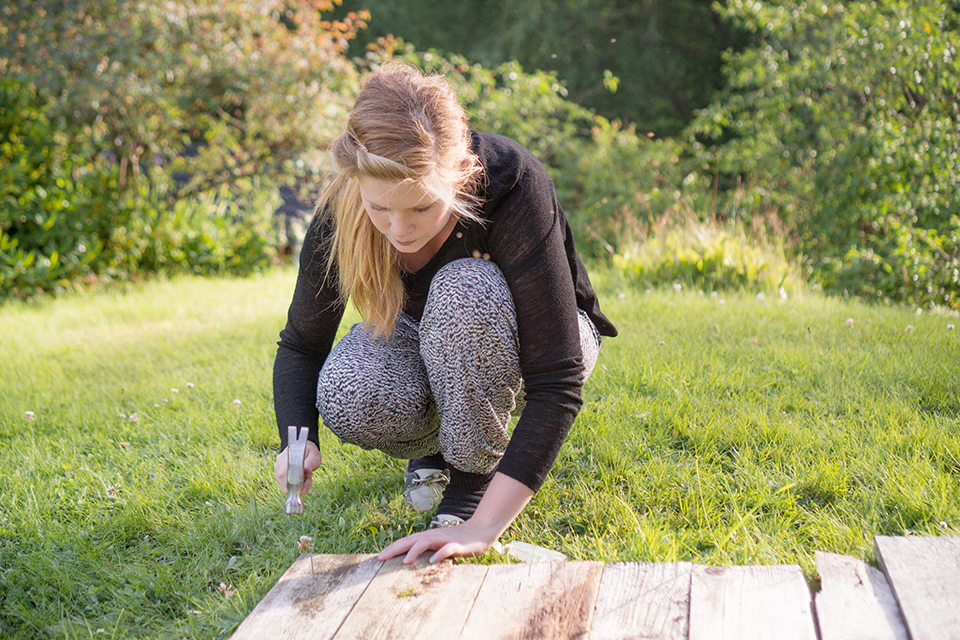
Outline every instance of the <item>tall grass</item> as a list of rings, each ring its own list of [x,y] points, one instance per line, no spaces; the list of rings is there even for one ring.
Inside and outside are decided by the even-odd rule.
[[[673,283],[708,291],[739,290],[781,295],[798,293],[805,289],[800,260],[790,254],[783,234],[773,225],[768,225],[759,217],[749,227],[739,218],[705,220],[687,203],[680,201],[653,222],[645,224],[628,215],[622,225],[623,235],[617,252],[612,255],[613,262],[634,285],[644,287]],[[766,226],[774,226],[769,232]]]
[[[322,431],[323,463],[301,517],[283,515],[283,497],[271,477],[278,442],[271,401],[271,364],[295,276],[289,269],[250,279],[159,281],[113,293],[5,305],[0,311],[0,571],[0,635],[16,638],[205,638],[228,635],[298,556],[297,539],[309,534],[318,553],[376,552],[393,539],[422,527],[428,518],[405,511],[401,502],[402,462],[343,445]],[[685,285],[642,289],[619,269],[594,269],[604,308],[622,334],[605,342],[579,418],[546,485],[505,536],[558,549],[575,559],[801,564],[812,578],[814,550],[844,553],[872,561],[873,535],[957,534],[960,518],[960,350],[955,317],[823,298],[816,294],[757,297],[755,293],[699,293]]]

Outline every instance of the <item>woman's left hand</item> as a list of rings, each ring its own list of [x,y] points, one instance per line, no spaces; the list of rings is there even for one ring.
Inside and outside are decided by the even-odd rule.
[[[382,561],[405,554],[404,563],[410,565],[420,554],[431,550],[436,552],[430,557],[430,563],[435,563],[454,556],[475,556],[486,552],[509,526],[534,495],[532,490],[513,478],[498,472],[481,500],[473,517],[456,526],[432,529],[411,535],[394,542],[382,551],[378,559]]]
[[[492,530],[482,526],[471,519],[458,525],[428,530],[410,535],[394,542],[380,553],[379,560],[384,561],[405,554],[404,563],[409,565],[424,552],[435,551],[428,561],[433,564],[454,556],[472,556],[481,555],[489,549],[500,535],[500,531]]]

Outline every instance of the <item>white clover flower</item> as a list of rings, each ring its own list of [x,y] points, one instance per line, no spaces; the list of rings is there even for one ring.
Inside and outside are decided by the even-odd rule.
[[[759,292],[758,294],[757,292],[756,299],[760,301],[766,300],[765,299],[765,295],[763,292]]]
[[[673,283],[673,288],[676,293],[680,293],[682,290],[682,284],[680,283]]]
[[[190,382],[187,382],[186,385],[187,388],[194,388],[194,383]]]
[[[218,586],[217,591],[221,593],[225,598],[229,598],[233,595],[233,591],[224,582],[220,582]]]
[[[179,389],[175,388],[171,388],[171,392],[174,393],[179,393]]]
[[[914,332],[915,329],[913,325],[907,325],[905,330],[906,330],[907,333],[911,333]]]
[[[120,490],[119,486],[115,485],[109,485],[106,489],[107,496],[111,498],[116,498]]]
[[[30,421],[34,420],[36,416],[34,412],[29,410],[25,412],[25,419],[29,421]]]
[[[845,322],[845,326],[849,328],[851,328],[854,326],[855,322],[853,318],[847,318]]]
[[[237,399],[234,399],[232,402],[233,406],[239,408],[242,404],[241,400]]]
[[[135,423],[140,421],[140,418],[137,413],[132,413],[129,417],[130,422],[135,422]]]
[[[302,552],[307,552],[313,550],[313,541],[311,537],[306,535],[302,535],[299,539],[297,543],[298,549]]]
[[[778,294],[781,299],[781,300],[785,301],[788,299],[788,295],[784,288],[784,287],[781,286],[778,291]]]
[[[951,331],[955,330],[955,325],[953,324],[947,324],[947,330]]]

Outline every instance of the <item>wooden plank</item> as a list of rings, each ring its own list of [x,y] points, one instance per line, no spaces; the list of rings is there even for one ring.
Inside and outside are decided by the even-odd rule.
[[[815,554],[817,568],[821,582],[820,592],[814,598],[821,640],[910,640],[895,597],[883,573],[861,561],[848,556],[819,552]]]
[[[375,555],[314,555],[304,554],[290,567],[232,635],[233,640],[260,640],[264,638],[283,640],[302,638],[325,640],[333,637],[381,566]]]
[[[431,566],[427,560],[433,552],[421,555],[412,565],[402,565],[402,556],[387,561],[365,591],[335,637],[346,639],[404,639],[427,638],[431,640],[454,639],[459,636],[487,570],[484,565],[455,565],[448,560]]]
[[[915,640],[951,640],[960,639],[960,537],[896,537],[876,536],[875,541],[877,556],[896,596],[911,636]]]
[[[490,566],[461,636],[461,640],[527,639],[534,638],[585,638],[589,631],[603,564],[599,562],[538,562],[518,564]]]
[[[618,563],[606,565],[602,572],[589,640],[626,639],[665,640],[686,640],[688,632],[692,565],[688,563],[664,564],[638,563]]]
[[[763,640],[817,640],[813,619],[810,591],[803,573],[797,565],[768,566],[707,567],[695,565],[692,571],[691,584],[689,640]]]

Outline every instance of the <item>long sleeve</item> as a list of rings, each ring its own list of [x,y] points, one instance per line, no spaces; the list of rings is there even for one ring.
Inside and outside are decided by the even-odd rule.
[[[318,412],[315,405],[316,391],[319,373],[332,347],[344,311],[339,299],[334,277],[326,278],[326,256],[323,252],[324,240],[330,229],[322,223],[322,216],[317,215],[309,228],[304,241],[297,280],[285,327],[281,332],[273,373],[274,403],[282,449],[287,443],[287,426],[309,427],[311,440],[318,443]]]

